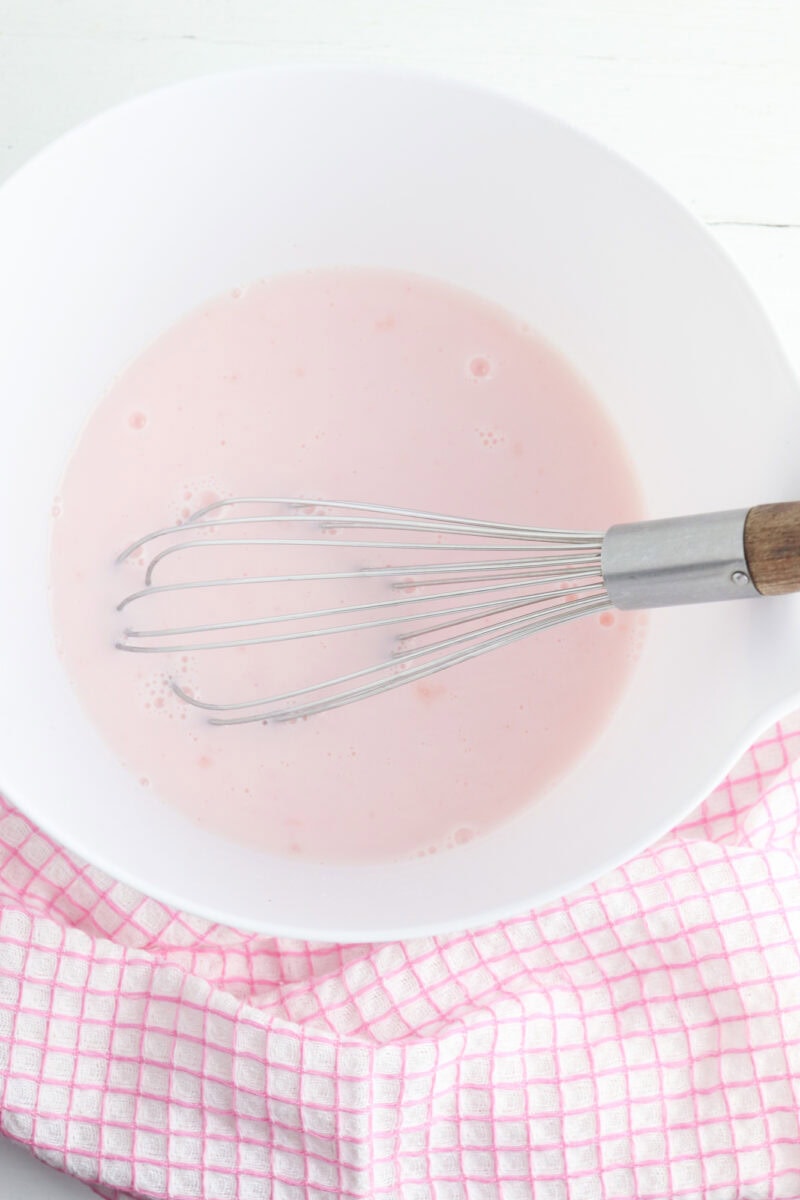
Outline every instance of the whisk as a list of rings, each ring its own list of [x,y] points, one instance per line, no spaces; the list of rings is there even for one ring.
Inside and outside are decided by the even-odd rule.
[[[536,528],[365,503],[251,497],[219,500],[196,511],[183,523],[151,532],[124,549],[117,562],[141,558],[145,547],[156,550],[147,563],[142,587],[126,596],[117,607],[129,619],[158,597],[168,600],[198,589],[262,588],[263,611],[239,619],[148,628],[127,625],[116,644],[122,651],[149,654],[223,653],[246,647],[379,635],[382,649],[373,662],[297,687],[230,703],[199,696],[173,679],[171,688],[184,702],[206,711],[212,724],[225,725],[309,717],[407,685],[553,627],[611,609],[630,610],[781,594],[800,590],[800,503],[761,505],[754,508],[612,526],[606,533]],[[270,601],[278,584],[358,588],[369,582],[369,594],[350,594],[344,602],[283,612]],[[253,557],[253,567],[229,577],[181,578],[160,582],[168,565],[207,562],[215,549],[232,547]],[[300,547],[320,555],[319,569],[292,568],[290,555]]]

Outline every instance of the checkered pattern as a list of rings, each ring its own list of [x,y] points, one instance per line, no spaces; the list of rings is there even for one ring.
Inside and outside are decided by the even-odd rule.
[[[338,947],[260,938],[176,913],[72,858],[5,802],[0,807],[0,1128],[46,1161],[91,1183],[101,1195],[213,1200],[307,1200],[394,1197],[404,1200],[668,1200],[749,1200],[800,1196],[800,760],[800,717],[787,721],[759,743],[697,814],[648,852],[574,897],[478,933],[378,946]]]

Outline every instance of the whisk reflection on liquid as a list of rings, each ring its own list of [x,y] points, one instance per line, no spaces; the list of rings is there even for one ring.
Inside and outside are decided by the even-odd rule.
[[[144,586],[126,596],[117,607],[130,620],[116,644],[120,650],[143,654],[222,654],[243,649],[382,635],[375,659],[353,669],[250,699],[227,702],[202,699],[173,680],[173,691],[185,702],[209,713],[212,724],[225,725],[306,717],[374,696],[432,675],[551,627],[613,607],[602,573],[603,533],[532,528],[370,504],[267,498],[235,498],[215,502],[195,512],[184,524],[158,530],[135,541],[119,556],[118,563],[140,556],[145,547],[156,550],[145,566]],[[263,597],[257,613],[229,620],[182,623],[147,622],[147,608],[207,589],[236,589],[246,587]],[[161,581],[167,566],[214,561],[214,551],[250,555],[253,565],[231,575]],[[290,599],[315,588],[344,588],[345,601],[283,612],[273,599],[281,587]],[[298,551],[313,551],[316,563],[292,568],[291,556]]]

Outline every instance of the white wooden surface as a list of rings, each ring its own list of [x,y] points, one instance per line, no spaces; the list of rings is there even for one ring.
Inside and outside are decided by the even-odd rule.
[[[800,372],[800,0],[201,0],[199,0],[0,0],[0,180],[62,131],[111,104],[161,84],[205,72],[266,62],[323,61],[404,65],[449,74],[502,89],[540,105],[584,128],[644,167],[704,219],[750,279]],[[90,1194],[83,1186],[62,1178],[0,1139],[0,1200],[62,1200]]]

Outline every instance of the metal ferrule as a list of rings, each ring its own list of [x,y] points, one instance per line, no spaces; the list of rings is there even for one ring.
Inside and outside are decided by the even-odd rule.
[[[749,598],[759,595],[751,580],[744,552],[744,527],[748,509],[612,526],[605,536],[601,555],[602,572],[609,597],[614,606],[623,610],[694,604],[719,600]]]

